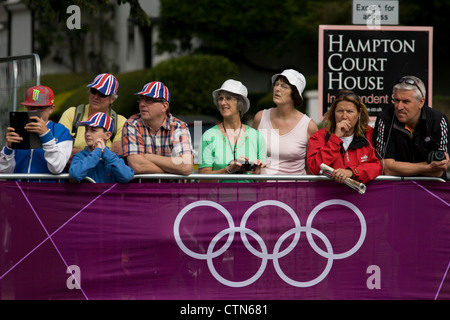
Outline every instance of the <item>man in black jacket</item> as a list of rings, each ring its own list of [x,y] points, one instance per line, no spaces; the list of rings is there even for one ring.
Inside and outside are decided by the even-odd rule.
[[[412,76],[406,76],[401,78],[393,88],[393,100],[394,106],[384,111],[378,115],[373,136],[373,140],[378,157],[382,160],[382,166],[386,175],[405,176],[423,176],[440,177],[447,180],[446,172],[450,164],[448,152],[450,148],[448,128],[449,124],[446,115],[425,105],[426,88],[419,78]]]

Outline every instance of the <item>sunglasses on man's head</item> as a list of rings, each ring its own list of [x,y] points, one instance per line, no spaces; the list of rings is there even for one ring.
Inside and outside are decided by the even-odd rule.
[[[336,99],[338,98],[347,97],[348,97],[358,101],[360,101],[359,97],[355,94],[353,92],[341,91],[337,94]]]
[[[411,78],[405,77],[403,77],[398,80],[398,83],[402,83],[405,82],[407,84],[416,86],[420,92],[423,98],[424,96],[424,95],[421,89],[415,80]]]
[[[102,93],[98,90],[93,88],[90,88],[90,93],[94,95],[98,95],[102,98],[105,98],[109,96]]]

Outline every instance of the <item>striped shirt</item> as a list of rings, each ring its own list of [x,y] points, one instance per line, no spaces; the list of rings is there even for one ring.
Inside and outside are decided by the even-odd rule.
[[[126,122],[123,128],[122,136],[123,158],[132,155],[149,153],[164,156],[178,157],[187,154],[193,155],[193,150],[190,133],[186,123],[176,118],[169,114],[163,122],[155,135],[150,134],[150,127],[146,126],[139,113],[130,117]]]

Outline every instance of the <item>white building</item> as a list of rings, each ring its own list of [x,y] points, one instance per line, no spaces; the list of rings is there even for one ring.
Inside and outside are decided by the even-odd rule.
[[[157,23],[159,14],[159,9],[160,5],[159,0],[149,0],[145,1],[141,1],[141,6],[147,13],[152,21],[151,27],[144,29],[135,24],[129,15],[130,9],[129,4],[117,5],[114,11],[114,24],[115,32],[114,36],[115,44],[108,44],[107,57],[119,68],[118,72],[124,72],[146,68],[150,67],[169,57],[168,55],[157,55],[155,54],[153,45],[158,37]],[[24,55],[30,54],[34,52],[34,28],[37,27],[35,23],[33,14],[26,4],[19,0],[10,0],[0,3],[0,57]],[[45,59],[41,61],[42,65],[42,74],[70,72],[67,67],[52,62],[51,59]],[[83,20],[81,16],[81,28],[83,28]],[[71,16],[69,11],[67,18]]]

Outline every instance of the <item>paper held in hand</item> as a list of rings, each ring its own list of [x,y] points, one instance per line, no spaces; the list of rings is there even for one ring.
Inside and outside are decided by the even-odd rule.
[[[366,190],[366,186],[362,183],[350,178],[348,178],[344,180],[344,184],[355,190],[359,192],[357,193],[364,194]],[[321,172],[320,170],[320,174],[322,174],[332,179],[332,174],[334,170],[334,169],[323,163],[320,166]]]

